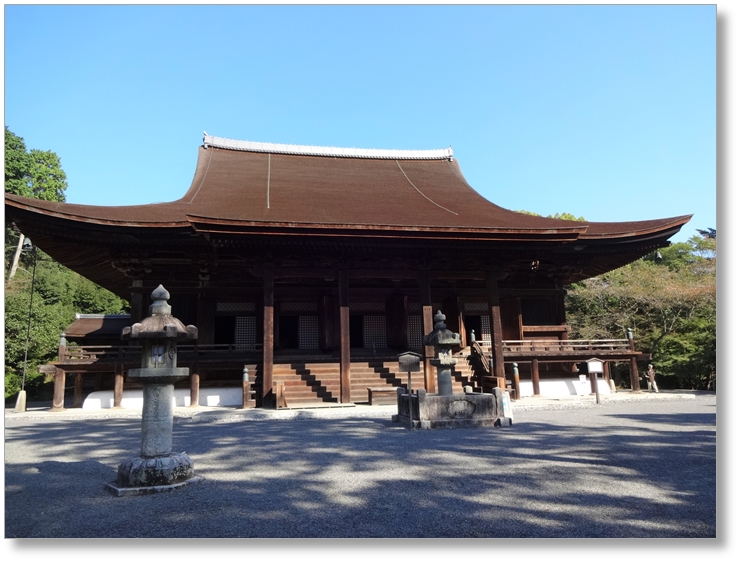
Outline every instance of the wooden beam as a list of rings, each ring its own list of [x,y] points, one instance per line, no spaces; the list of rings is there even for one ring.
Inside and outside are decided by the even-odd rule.
[[[341,269],[339,273],[339,296],[340,324],[340,403],[351,403],[351,394],[350,389],[351,385],[350,374],[351,359],[350,354],[350,325],[349,302],[349,278],[347,269]]]

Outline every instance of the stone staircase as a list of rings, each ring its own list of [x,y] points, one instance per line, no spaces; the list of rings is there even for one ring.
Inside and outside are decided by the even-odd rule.
[[[284,387],[284,395],[289,407],[310,405],[316,403],[339,403],[340,391],[340,380],[339,365],[335,363],[312,363],[297,362],[288,364],[275,364],[273,368],[273,383],[282,383]]]
[[[283,395],[289,407],[298,407],[314,405],[340,404],[340,366],[338,362],[300,362],[276,363],[273,368],[273,383],[283,384]],[[352,402],[360,404],[368,402],[368,388],[406,388],[409,374],[399,371],[397,360],[369,359],[353,361],[350,367],[350,378],[351,382],[350,397]],[[460,355],[452,374],[453,392],[462,392],[465,385],[476,387],[474,373],[468,362],[467,357]],[[424,372],[412,373],[412,389],[424,388]],[[261,382],[261,372],[258,371],[258,382]]]
[[[398,360],[386,361],[380,359],[375,360],[353,362],[350,369],[351,385],[351,401],[357,403],[368,403],[368,388],[394,388],[401,387],[406,388],[408,380],[408,373],[402,373],[398,371]],[[412,389],[423,388],[424,384],[423,372],[412,373]]]

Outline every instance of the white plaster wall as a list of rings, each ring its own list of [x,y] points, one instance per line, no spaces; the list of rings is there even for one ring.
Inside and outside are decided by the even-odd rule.
[[[240,406],[242,402],[242,389],[235,387],[227,388],[200,388],[199,397],[199,406]],[[83,403],[82,409],[107,409],[113,407],[113,390],[108,391],[97,391],[88,395]],[[143,406],[143,390],[124,390],[121,404],[122,408],[142,410]],[[190,389],[174,389],[173,407],[185,407],[190,406]]]
[[[552,379],[540,380],[540,396],[551,397],[584,396],[591,394],[591,385],[588,378],[585,383],[581,383],[578,377],[564,379]],[[531,380],[522,380],[520,383],[520,389],[521,397],[529,397],[534,395],[533,386]],[[597,380],[599,394],[604,395],[612,394],[608,382],[602,379]]]

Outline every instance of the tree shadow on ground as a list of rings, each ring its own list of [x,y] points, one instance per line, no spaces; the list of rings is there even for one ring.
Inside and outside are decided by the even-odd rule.
[[[118,463],[140,452],[140,423],[139,419],[79,420],[6,427],[6,537],[510,537],[714,537],[716,533],[715,452],[714,414],[692,413],[639,413],[612,408],[590,412],[523,413],[513,427],[416,431],[379,419],[246,420],[222,422],[181,419],[174,424],[174,450],[188,452],[204,481],[173,492],[137,497],[114,497],[102,488],[114,479]]]

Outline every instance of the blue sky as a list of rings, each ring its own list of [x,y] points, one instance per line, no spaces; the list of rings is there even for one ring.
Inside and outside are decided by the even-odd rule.
[[[398,149],[444,148],[451,145],[469,183],[488,199],[508,209],[526,209],[543,215],[567,211],[593,221],[628,221],[694,214],[694,218],[673,240],[686,240],[697,228],[716,227],[716,9],[714,5],[358,6],[123,6],[5,5],[5,124],[32,148],[56,151],[68,176],[68,202],[102,205],[140,204],[178,199],[190,186],[203,131],[215,136],[263,142]]]

